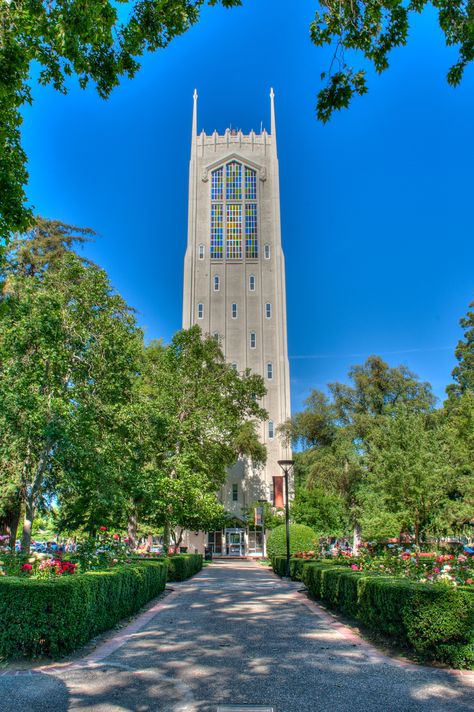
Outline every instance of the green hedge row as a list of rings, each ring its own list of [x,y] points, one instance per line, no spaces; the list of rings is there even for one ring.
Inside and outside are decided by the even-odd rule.
[[[400,643],[408,646],[426,660],[435,660],[456,667],[469,667],[474,665],[474,594],[470,589],[411,582],[399,577],[384,576],[374,573],[366,573],[349,570],[345,567],[308,561],[302,570],[302,579],[313,597],[326,602],[332,608],[358,619],[372,629],[390,635]]]
[[[203,556],[200,554],[178,554],[168,558],[168,581],[182,581],[192,576],[201,570],[203,565]]]
[[[90,572],[46,580],[36,580],[23,577],[0,577],[0,657],[12,658],[45,656],[56,657],[66,654],[81,646],[94,636],[112,627],[121,619],[134,613],[164,590],[167,577],[167,562],[143,562],[120,566],[110,570]]]
[[[302,581],[302,573],[303,567],[309,563],[314,563],[314,560],[310,559],[306,559],[299,557],[290,557],[290,578],[297,581]],[[271,560],[273,571],[280,576],[286,576],[286,556],[274,556]],[[327,563],[331,565],[335,565],[330,559]]]

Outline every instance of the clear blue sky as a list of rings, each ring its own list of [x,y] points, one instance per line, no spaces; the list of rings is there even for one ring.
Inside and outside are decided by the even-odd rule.
[[[92,87],[84,92],[74,86],[67,97],[36,85],[34,106],[25,110],[24,143],[30,159],[29,196],[39,214],[95,229],[101,236],[86,252],[107,270],[115,287],[135,309],[148,338],[169,338],[181,326],[182,274],[187,225],[187,188],[193,88],[199,91],[198,129],[223,131],[229,124],[247,131],[269,126],[269,88],[275,88],[280,166],[283,243],[287,266],[289,343],[293,410],[299,409],[312,387],[323,388],[328,381],[344,380],[351,364],[362,362],[370,353],[382,354],[391,365],[405,363],[430,383],[441,398],[455,362],[454,349],[461,334],[459,319],[466,311],[474,290],[473,192],[474,69],[468,68],[463,84],[454,91],[444,79],[456,52],[446,49],[433,12],[424,13],[414,24],[408,46],[393,53],[390,70],[380,77],[369,74],[370,93],[324,126],[315,121],[314,108],[320,74],[330,62],[330,49],[316,49],[309,41],[308,27],[317,3],[276,0],[247,1],[238,9],[206,8],[200,23],[161,52],[146,57],[141,71],[133,81],[124,81],[107,102],[100,100]]]

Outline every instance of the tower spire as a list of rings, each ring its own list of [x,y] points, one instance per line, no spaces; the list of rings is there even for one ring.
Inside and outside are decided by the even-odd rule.
[[[198,98],[197,89],[194,89],[193,98],[193,107],[192,130],[192,136],[191,151],[197,137],[197,100]]]
[[[276,152],[276,125],[275,118],[274,95],[274,91],[272,87],[270,90],[270,97],[271,119],[271,123],[270,130],[274,147]]]

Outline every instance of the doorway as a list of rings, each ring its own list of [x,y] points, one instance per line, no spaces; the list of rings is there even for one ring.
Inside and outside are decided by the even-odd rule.
[[[244,554],[245,543],[244,538],[244,530],[237,528],[231,528],[225,530],[226,555],[231,556],[243,556]]]

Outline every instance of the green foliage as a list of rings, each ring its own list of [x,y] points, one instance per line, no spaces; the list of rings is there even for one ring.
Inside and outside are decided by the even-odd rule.
[[[375,425],[368,439],[368,449],[365,459],[368,472],[359,494],[364,512],[361,519],[370,528],[370,519],[386,511],[394,529],[388,535],[397,536],[403,530],[413,531],[418,545],[424,533],[433,526],[451,487],[451,474],[444,430],[438,418],[421,413],[411,412],[405,407],[398,407],[392,418],[386,418]],[[378,536],[383,536],[383,532],[378,532]]]
[[[2,621],[0,632],[0,656],[9,658],[47,656],[56,658],[72,651],[84,644],[92,637],[110,628],[121,619],[135,613],[142,606],[165,589],[167,573],[167,563],[146,562],[118,567],[114,569],[62,577],[52,580],[34,580],[17,577],[0,577],[0,617]]]
[[[305,551],[314,550],[317,546],[317,538],[316,534],[310,527],[300,524],[290,524],[290,554]],[[286,555],[286,527],[284,524],[274,528],[269,535],[267,539],[267,551],[270,558]]]
[[[302,570],[305,565],[314,559],[310,559],[291,557],[290,560],[290,579],[299,581],[302,580]],[[271,561],[272,563],[272,568],[275,573],[280,576],[286,576],[286,556],[277,556],[272,557]]]
[[[167,580],[170,582],[175,581],[182,581],[191,577],[202,569],[203,562],[203,558],[201,554],[178,554],[167,558],[168,572],[168,576]]]
[[[302,578],[312,596],[326,602],[332,607],[360,620],[369,627],[393,637],[399,642],[408,646],[425,659],[434,660],[458,667],[471,666],[474,662],[474,596],[471,591],[460,588],[411,582],[395,577],[383,576],[373,573],[362,573],[333,565],[309,562],[302,568]]]
[[[368,497],[367,488],[360,494],[368,474],[366,458],[371,433],[381,423],[394,417],[402,405],[408,414],[431,413],[435,400],[428,383],[422,382],[403,365],[393,369],[378,356],[371,356],[362,364],[353,366],[349,371],[349,384],[335,382],[328,385],[329,395],[314,390],[307,399],[305,411],[296,414],[283,428],[297,445],[307,448],[295,456],[296,506],[295,518],[312,526],[321,534],[337,536],[353,527],[355,541],[359,539],[361,519],[364,513],[362,505]],[[372,511],[377,513],[380,502],[379,498]]]
[[[317,117],[324,122],[330,119],[334,111],[348,107],[353,97],[367,93],[365,70],[354,70],[345,55],[357,50],[371,63],[378,74],[389,68],[389,57],[392,50],[407,43],[411,19],[414,13],[421,13],[427,4],[427,0],[413,0],[407,3],[401,0],[325,0],[321,4],[323,12],[317,12],[310,28],[311,41],[317,46],[333,45],[333,57],[328,71],[321,74],[321,79],[326,81],[326,86],[319,92],[317,100]],[[448,72],[447,80],[453,87],[460,83],[465,67],[474,59],[474,32],[472,22],[472,9],[470,3],[447,0],[437,0],[433,4],[438,11],[439,24],[447,45],[458,47],[458,59]]]
[[[464,332],[463,338],[459,341],[455,351],[455,355],[458,361],[458,365],[454,369],[452,373],[454,383],[448,386],[447,391],[449,399],[448,405],[454,404],[461,395],[467,392],[474,393],[474,302],[470,302],[467,314],[460,319],[460,324]]]
[[[297,491],[296,497],[291,506],[291,518],[295,523],[304,524],[312,528],[319,537],[324,536],[341,536],[347,529],[347,519],[344,502],[340,496],[336,494],[329,494],[319,487],[308,489],[301,489]]]
[[[25,186],[28,178],[25,153],[21,145],[20,129],[22,121],[21,110],[24,105],[33,103],[30,85],[30,67],[34,63],[40,68],[39,82],[65,94],[68,90],[70,76],[76,76],[82,89],[91,82],[95,84],[100,97],[106,99],[124,76],[132,79],[140,67],[139,58],[145,53],[166,47],[173,38],[182,34],[198,21],[201,8],[206,0],[173,0],[165,3],[160,0],[122,0],[118,3],[100,0],[88,0],[87,4],[59,0],[53,4],[42,0],[27,2],[13,1],[0,3],[0,72],[2,79],[2,90],[0,96],[0,242],[14,232],[26,229],[32,223],[32,211],[26,204]],[[229,7],[240,5],[240,0],[222,0],[222,5]],[[218,0],[210,0],[209,5],[216,5]]]

